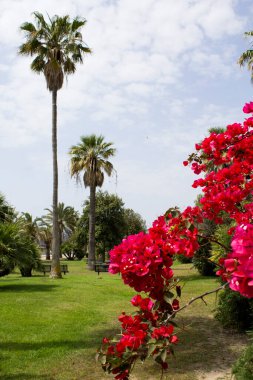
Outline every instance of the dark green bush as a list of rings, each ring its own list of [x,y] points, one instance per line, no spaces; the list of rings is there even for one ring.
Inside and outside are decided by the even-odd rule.
[[[219,298],[218,305],[216,311],[215,318],[221,323],[224,328],[228,328],[235,329],[239,331],[244,331],[248,330],[253,327],[253,299],[249,299],[240,295],[238,292],[233,291],[229,289],[225,289],[222,293],[219,294]]]
[[[248,347],[246,349],[237,361],[233,367],[232,372],[235,377],[236,380],[253,380],[253,343],[250,343],[252,344]]]
[[[176,257],[177,261],[183,264],[192,263],[192,258],[190,258],[180,254],[181,255],[177,255]]]
[[[215,276],[216,267],[215,263],[211,262],[210,258],[211,256],[211,247],[210,242],[206,239],[202,239],[200,247],[195,253],[192,261],[194,266],[199,272],[202,276]]]

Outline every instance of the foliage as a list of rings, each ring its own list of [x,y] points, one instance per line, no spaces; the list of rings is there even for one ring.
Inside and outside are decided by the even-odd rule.
[[[141,216],[141,215],[135,212],[134,210],[130,209],[126,208],[128,209],[124,209],[124,213],[125,229],[124,233],[126,237],[127,236],[139,233],[140,232],[146,232],[147,230],[146,222],[145,221]]]
[[[233,329],[241,331],[245,331],[253,327],[253,300],[244,297],[237,292],[235,292],[230,289],[226,289],[221,293],[219,295],[218,305],[216,311],[215,318],[221,323],[223,327],[229,329]]]
[[[76,259],[81,260],[85,255],[85,250],[86,244],[82,243],[82,239],[80,239],[81,231],[80,227],[75,229],[70,237],[62,244],[61,249],[62,253],[65,257],[68,260],[72,260]]]
[[[62,87],[64,76],[76,73],[76,63],[82,63],[84,54],[92,53],[90,49],[82,40],[81,28],[85,25],[86,21],[78,17],[75,18],[71,21],[68,15],[61,17],[56,15],[47,22],[42,14],[38,12],[33,12],[35,23],[27,22],[23,23],[20,28],[24,33],[26,40],[19,48],[19,54],[31,56],[36,56],[31,64],[31,69],[38,74],[43,73],[45,77],[49,91],[59,90]]]
[[[6,200],[4,195],[0,193],[0,223],[7,222],[5,221],[9,222],[15,219],[15,212],[13,207],[10,206]]]
[[[75,229],[79,218],[78,213],[72,206],[65,206],[65,204],[61,202],[58,205],[57,211],[58,219],[60,234],[60,244],[69,238]],[[41,218],[41,225],[43,226],[52,228],[53,224],[53,210],[48,208],[46,209],[49,212]]]
[[[38,247],[31,237],[25,233],[21,230],[18,223],[0,223],[0,266],[2,271],[11,270],[17,265],[20,269],[22,276],[31,276],[32,269],[38,269],[40,266],[40,255]]]
[[[232,372],[235,377],[236,380],[252,380],[253,378],[253,343],[250,343],[250,344],[245,350],[237,361],[233,367],[233,368]],[[252,338],[252,332],[250,335],[251,335]]]
[[[106,253],[116,245],[119,244],[122,239],[129,234],[135,234],[146,230],[146,225],[141,216],[130,209],[126,209],[125,210],[123,200],[116,195],[106,192],[98,191],[96,195],[96,217],[95,234],[96,250],[97,256],[101,255],[103,260],[105,259]],[[82,230],[82,236],[84,244],[88,242],[89,220],[90,203],[87,199],[80,222]]]
[[[194,254],[194,256],[192,260],[194,267],[198,270],[201,275],[206,276],[213,276],[215,275],[216,265],[211,260],[211,255],[210,250],[211,252],[211,246],[210,241],[206,238],[201,238],[200,242],[199,240],[200,247]]]
[[[226,257],[227,253],[231,248],[231,241],[232,237],[229,233],[229,231],[232,226],[231,224],[223,224],[217,226],[214,235],[214,241],[211,242],[211,259],[216,263],[218,263],[220,259]]]

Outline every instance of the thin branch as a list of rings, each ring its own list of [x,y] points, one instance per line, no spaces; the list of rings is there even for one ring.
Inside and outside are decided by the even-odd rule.
[[[228,285],[228,283],[225,283],[225,284],[219,287],[214,290],[203,293],[203,294],[191,299],[189,302],[177,310],[176,310],[166,319],[166,323],[167,322],[174,317],[177,313],[181,311],[192,304],[194,302],[199,299],[201,299],[207,306],[206,300],[205,302],[204,297],[206,297],[208,295],[215,293],[217,294],[219,291],[225,289]]]
[[[230,251],[229,247],[226,246],[221,243],[217,240],[211,236],[207,236],[199,235],[200,234],[196,235],[201,238],[205,238],[212,242],[216,243],[217,244],[223,248],[223,250],[224,248],[226,252],[229,252]],[[201,246],[205,246],[203,245],[205,244],[201,245]]]

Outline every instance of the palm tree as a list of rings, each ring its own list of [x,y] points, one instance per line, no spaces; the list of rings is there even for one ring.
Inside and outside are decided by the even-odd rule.
[[[88,250],[89,254],[88,259],[88,265],[90,269],[93,269],[95,260],[95,218],[96,196],[96,187],[102,187],[104,180],[104,172],[110,177],[114,169],[112,163],[107,160],[114,155],[116,151],[112,146],[114,144],[110,142],[108,143],[104,142],[104,137],[93,135],[88,136],[82,136],[79,144],[71,147],[69,153],[71,156],[71,177],[76,177],[77,181],[80,179],[80,175],[83,171],[83,178],[84,186],[90,188],[90,199],[89,222],[89,239]]]
[[[248,65],[248,69],[251,73],[251,80],[253,83],[253,49],[249,49],[244,52],[243,52],[238,61],[238,63],[240,66],[244,66],[246,64]],[[244,33],[245,37],[253,37],[253,31],[249,31]]]
[[[57,214],[58,198],[58,176],[57,153],[57,93],[62,87],[64,81],[64,77],[75,73],[77,63],[82,63],[84,54],[91,53],[91,50],[84,44],[80,30],[87,22],[77,17],[71,21],[68,15],[62,17],[56,16],[49,18],[49,22],[46,22],[43,15],[38,12],[34,12],[35,24],[26,21],[20,28],[25,34],[26,41],[19,47],[19,53],[23,55],[28,55],[35,56],[31,64],[31,69],[38,74],[44,73],[48,90],[52,93],[52,142],[53,164],[53,232],[52,255],[52,263],[51,278],[61,278],[60,261],[59,227]]]
[[[63,203],[59,203],[58,206],[57,212],[58,216],[59,232],[60,239],[59,237],[60,244],[60,248],[63,241],[65,235],[66,238],[67,237],[71,235],[71,234],[74,230],[77,224],[78,218],[78,212],[74,210],[74,208],[70,206],[65,206],[65,204]],[[51,226],[52,226],[53,220],[53,210],[51,209],[46,209],[48,212],[48,214],[42,217],[43,220],[46,225]]]

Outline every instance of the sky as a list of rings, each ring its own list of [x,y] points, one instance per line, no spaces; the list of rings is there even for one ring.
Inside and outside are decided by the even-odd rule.
[[[80,136],[95,134],[104,136],[105,141],[114,143],[117,153],[111,160],[117,172],[113,177],[105,179],[102,190],[118,195],[124,202],[126,207],[138,212],[147,222],[148,226],[169,208],[178,205],[181,209],[193,204],[199,191],[190,187],[195,177],[182,163],[194,149],[195,143],[207,136],[209,128],[244,121],[243,104],[253,100],[253,89],[248,68],[240,68],[237,61],[242,52],[250,48],[250,40],[244,38],[244,32],[252,30],[253,2],[248,0],[62,0],[0,0],[0,190],[17,211],[31,213],[34,217],[43,215],[52,202],[51,103],[51,95],[46,88],[44,76],[35,74],[30,69],[31,58],[17,55],[18,48],[25,40],[19,28],[24,21],[33,21],[33,12],[38,11],[44,14],[85,18],[87,22],[82,31],[84,41],[92,50],[92,54],[86,57],[73,76],[68,77],[58,95],[58,153],[59,175],[59,201],[80,211],[84,202],[89,197],[89,191],[70,178],[69,149],[80,141]]]

